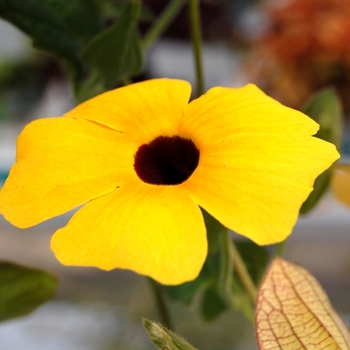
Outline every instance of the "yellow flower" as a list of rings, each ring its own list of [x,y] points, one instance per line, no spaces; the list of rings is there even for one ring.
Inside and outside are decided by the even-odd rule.
[[[315,177],[331,165],[338,156],[334,146],[311,136],[318,130],[318,125],[300,112],[285,107],[268,97],[253,85],[235,89],[218,87],[210,90],[204,95],[188,104],[191,88],[188,82],[177,80],[157,79],[131,85],[108,92],[87,101],[61,117],[37,120],[27,126],[18,138],[17,160],[0,194],[0,212],[14,225],[24,228],[34,225],[84,204],[73,216],[66,227],[58,230],[52,238],[51,247],[60,262],[69,265],[94,266],[102,269],[125,268],[150,276],[164,284],[178,284],[195,278],[199,273],[207,254],[206,230],[199,205],[227,227],[261,244],[270,244],[284,240],[290,233],[297,219],[299,207],[311,191]]]

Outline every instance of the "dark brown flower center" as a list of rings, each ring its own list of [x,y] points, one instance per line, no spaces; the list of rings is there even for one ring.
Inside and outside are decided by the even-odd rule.
[[[135,171],[140,179],[145,183],[157,185],[174,185],[181,184],[189,178],[196,168],[198,164],[200,155],[199,151],[193,142],[189,139],[182,138],[178,136],[168,137],[160,136],[149,143],[140,146],[135,155],[134,166]]]

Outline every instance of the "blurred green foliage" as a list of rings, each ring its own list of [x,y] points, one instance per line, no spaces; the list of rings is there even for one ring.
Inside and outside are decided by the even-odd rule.
[[[301,110],[320,125],[320,129],[315,136],[319,138],[334,144],[339,152],[341,152],[341,144],[343,128],[343,113],[341,100],[334,89],[330,88],[327,88],[313,95]],[[305,214],[311,211],[317,204],[329,187],[331,181],[334,165],[318,176],[314,184],[314,189],[310,194],[307,200],[303,204],[300,210],[300,214]]]
[[[21,266],[7,262],[0,262],[0,321],[2,321],[28,314],[39,306],[52,298],[56,290],[57,282],[53,276],[46,272]]]
[[[140,42],[138,37],[137,26],[137,22],[140,11],[140,4],[137,2],[129,2],[125,7],[117,22],[107,29],[103,31],[92,40],[88,44],[81,53],[81,58],[86,62],[90,63],[100,74],[106,88],[112,88],[116,82],[141,72],[143,66],[143,62]]]
[[[141,3],[137,1],[120,1],[115,4],[110,1],[84,0],[73,0],[69,1],[53,0],[0,0],[0,16],[26,33],[32,40],[34,47],[58,57],[66,69],[72,81],[76,94],[80,100],[93,96],[95,91],[101,92],[118,85],[123,80],[142,71],[143,63],[140,40],[136,27],[140,12]],[[115,10],[112,16],[106,14],[106,6]],[[87,91],[86,82],[88,86],[92,92]],[[95,85],[100,85],[97,91]]]

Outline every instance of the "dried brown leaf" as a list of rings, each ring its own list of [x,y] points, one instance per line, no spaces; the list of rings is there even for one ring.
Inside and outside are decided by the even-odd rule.
[[[342,321],[333,309],[326,294],[313,276],[300,267],[278,258],[271,264],[261,285],[258,293],[256,315],[256,329],[258,342],[260,350],[296,350],[300,349],[315,350],[350,350],[350,338],[349,333]]]

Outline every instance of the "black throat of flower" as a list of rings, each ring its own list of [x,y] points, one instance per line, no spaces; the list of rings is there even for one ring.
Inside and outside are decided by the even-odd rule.
[[[192,141],[178,136],[167,137],[165,136],[160,136],[147,144],[142,144],[135,154],[134,165],[135,172],[142,181],[149,184],[158,185],[177,185],[183,183],[190,177],[197,167],[199,162],[200,152]]]

